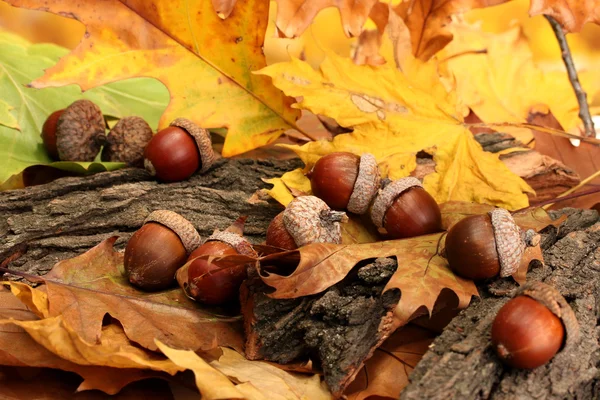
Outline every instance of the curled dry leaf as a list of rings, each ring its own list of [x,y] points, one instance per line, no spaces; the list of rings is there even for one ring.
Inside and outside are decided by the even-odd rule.
[[[113,247],[116,236],[103,242],[82,255],[60,262],[44,277],[48,308],[45,315],[49,317],[61,316],[68,325],[72,327],[81,338],[90,343],[97,343],[102,333],[102,320],[107,313],[121,322],[128,338],[146,348],[156,351],[155,338],[173,347],[208,350],[221,344],[241,349],[242,338],[241,327],[235,318],[215,314],[214,310],[205,309],[188,299],[179,288],[156,293],[144,293],[130,286],[121,273],[123,254],[115,251]]]
[[[542,14],[551,16],[558,21],[566,32],[580,32],[584,24],[590,22],[600,24],[600,1],[596,0],[531,0],[529,15],[533,16]]]

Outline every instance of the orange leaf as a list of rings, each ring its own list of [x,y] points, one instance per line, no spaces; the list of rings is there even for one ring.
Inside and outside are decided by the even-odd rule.
[[[596,0],[531,0],[531,3],[529,12],[530,16],[534,16],[542,14],[551,16],[558,21],[566,32],[580,32],[586,22],[592,22],[600,25],[600,1]]]

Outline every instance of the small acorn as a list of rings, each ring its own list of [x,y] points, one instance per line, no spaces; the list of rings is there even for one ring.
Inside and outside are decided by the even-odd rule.
[[[496,277],[499,273],[500,277],[508,277],[515,273],[519,267],[526,245],[520,229],[516,224],[511,214],[505,209],[497,208],[486,214],[466,217],[451,227],[446,237],[445,250],[450,269],[458,275],[468,279],[479,280]]]
[[[56,132],[58,120],[60,116],[64,111],[64,109],[53,112],[48,118],[47,118],[43,125],[41,134],[43,142],[49,156],[54,160],[59,160],[59,158],[56,141]]]
[[[105,132],[105,122],[100,108],[92,102],[88,100],[82,99],[74,102],[61,113],[58,117],[56,125],[56,148],[59,159],[63,161],[93,161],[99,152],[106,139]]]
[[[136,116],[131,116],[120,119],[107,136],[107,140],[102,152],[101,159],[106,162],[125,162],[132,166],[142,167],[143,165],[145,147],[152,138],[153,134],[151,128],[145,120]]]
[[[346,222],[348,218],[344,212],[331,210],[324,201],[314,196],[299,196],[289,203],[285,210],[276,216],[267,229],[266,240],[267,245],[290,250],[312,243],[341,243],[341,222]]]
[[[507,302],[499,311],[492,324],[491,333],[492,344],[499,358],[506,364],[512,367],[530,369],[538,367],[548,362],[565,345],[562,351],[566,351],[578,342],[580,337],[579,325],[573,311],[566,301],[555,288],[540,282],[533,282],[527,284],[518,291],[515,297]]]
[[[188,296],[201,303],[212,305],[220,305],[234,301],[239,297],[239,287],[247,276],[247,264],[239,264],[231,266],[222,261],[217,261],[196,257],[205,256],[212,256],[216,257],[239,254],[252,257],[258,256],[251,245],[244,237],[237,233],[229,231],[216,231],[209,237],[205,243],[192,252],[188,258],[189,266],[178,271],[177,280]]]
[[[198,170],[205,172],[213,164],[215,157],[209,131],[199,127],[191,121],[183,118],[179,118],[171,122],[170,126],[158,132],[147,145],[144,154],[144,165],[147,171],[161,181],[166,182],[172,182],[185,180]]]
[[[146,219],[142,227],[133,234],[126,246],[124,258],[125,274],[132,285],[148,291],[157,291],[171,287],[174,283],[176,271],[184,265],[189,254],[198,247],[201,241],[200,237],[193,225],[186,219],[177,213],[166,210],[158,210],[151,213]]]
[[[380,175],[376,159],[372,154],[366,153],[360,156],[347,152],[336,152],[324,156],[319,159],[307,176],[309,177],[313,194],[321,199],[334,210],[345,210],[357,214],[362,214],[366,213],[380,186]]]
[[[413,176],[390,182],[377,194],[371,210],[371,218],[373,222],[379,229],[384,228],[389,238],[396,239],[418,236],[438,232],[442,230],[441,212],[435,200],[422,186],[421,182]]]

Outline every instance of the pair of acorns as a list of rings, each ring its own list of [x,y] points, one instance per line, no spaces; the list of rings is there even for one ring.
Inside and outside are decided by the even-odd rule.
[[[65,109],[53,112],[44,123],[42,130],[42,139],[49,155],[53,160],[90,162],[94,160],[102,148],[101,160],[105,162],[123,162],[136,167],[145,167],[149,173],[164,182],[184,181],[197,171],[204,172],[211,166],[215,159],[209,132],[186,119],[179,118],[171,122],[170,126],[153,135],[152,129],[144,119],[136,116],[131,116],[120,119],[107,135],[104,117],[99,107],[89,100],[78,100]]]
[[[200,302],[212,305],[220,305],[236,299],[242,282],[246,277],[246,265],[237,265],[230,268],[224,268],[219,263],[200,256],[209,256],[214,257],[238,254],[255,257],[256,253],[250,243],[241,235],[228,231],[215,231],[202,245],[200,236],[192,223],[177,213],[167,210],[158,210],[151,213],[146,219],[142,227],[133,234],[126,246],[124,257],[125,274],[131,284],[146,291],[157,291],[167,289],[174,285],[176,278],[187,295]],[[189,263],[187,268],[180,268]]]

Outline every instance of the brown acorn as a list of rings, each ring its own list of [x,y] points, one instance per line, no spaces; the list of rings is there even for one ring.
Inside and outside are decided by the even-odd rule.
[[[324,201],[314,196],[300,196],[291,201],[284,211],[276,216],[267,229],[266,244],[272,246],[290,250],[312,243],[341,243],[341,228],[340,223],[348,220],[346,213],[332,210]]]
[[[124,262],[125,274],[131,284],[147,291],[154,291],[166,289],[174,284],[176,271],[185,264],[187,257],[201,242],[200,237],[193,225],[186,219],[177,213],[167,210],[158,210],[151,213],[145,221],[143,226],[130,238],[125,249]]]
[[[56,141],[56,132],[58,120],[64,109],[62,110],[58,110],[49,115],[44,123],[42,129],[42,134],[41,134],[44,145],[50,158],[54,160],[59,160],[59,158]]]
[[[144,165],[147,171],[161,181],[170,182],[185,180],[198,170],[203,173],[214,163],[215,157],[209,131],[199,127],[191,121],[183,118],[178,118],[171,123],[169,127],[157,132],[147,145],[144,154]]]
[[[106,143],[103,149],[101,157],[102,161],[109,162],[125,162],[132,166],[142,167],[144,158],[144,149],[153,136],[152,130],[145,120],[136,116],[131,116],[120,119],[108,134]]]
[[[336,152],[321,157],[307,175],[310,179],[312,192],[317,197],[321,198],[327,205],[336,210],[345,210],[357,214],[363,214],[367,212],[370,204],[377,193],[380,185],[380,175],[376,159],[372,154],[366,153],[360,156],[347,152]]]
[[[388,237],[393,239],[397,239],[418,236],[438,232],[442,230],[441,212],[434,198],[423,188],[421,183],[417,178],[407,177],[389,183],[377,194],[371,210],[371,218],[373,222],[379,229],[384,228]]]
[[[56,147],[59,158],[63,161],[93,161],[99,152],[106,139],[105,134],[105,122],[100,108],[91,101],[83,99],[75,101],[61,113],[58,119],[56,127]]]
[[[506,277],[510,276],[517,271],[526,246],[521,230],[516,224],[511,214],[505,209],[497,208],[486,214],[466,217],[451,227],[446,237],[445,250],[450,269],[458,275],[473,280],[487,279],[495,276]]]

